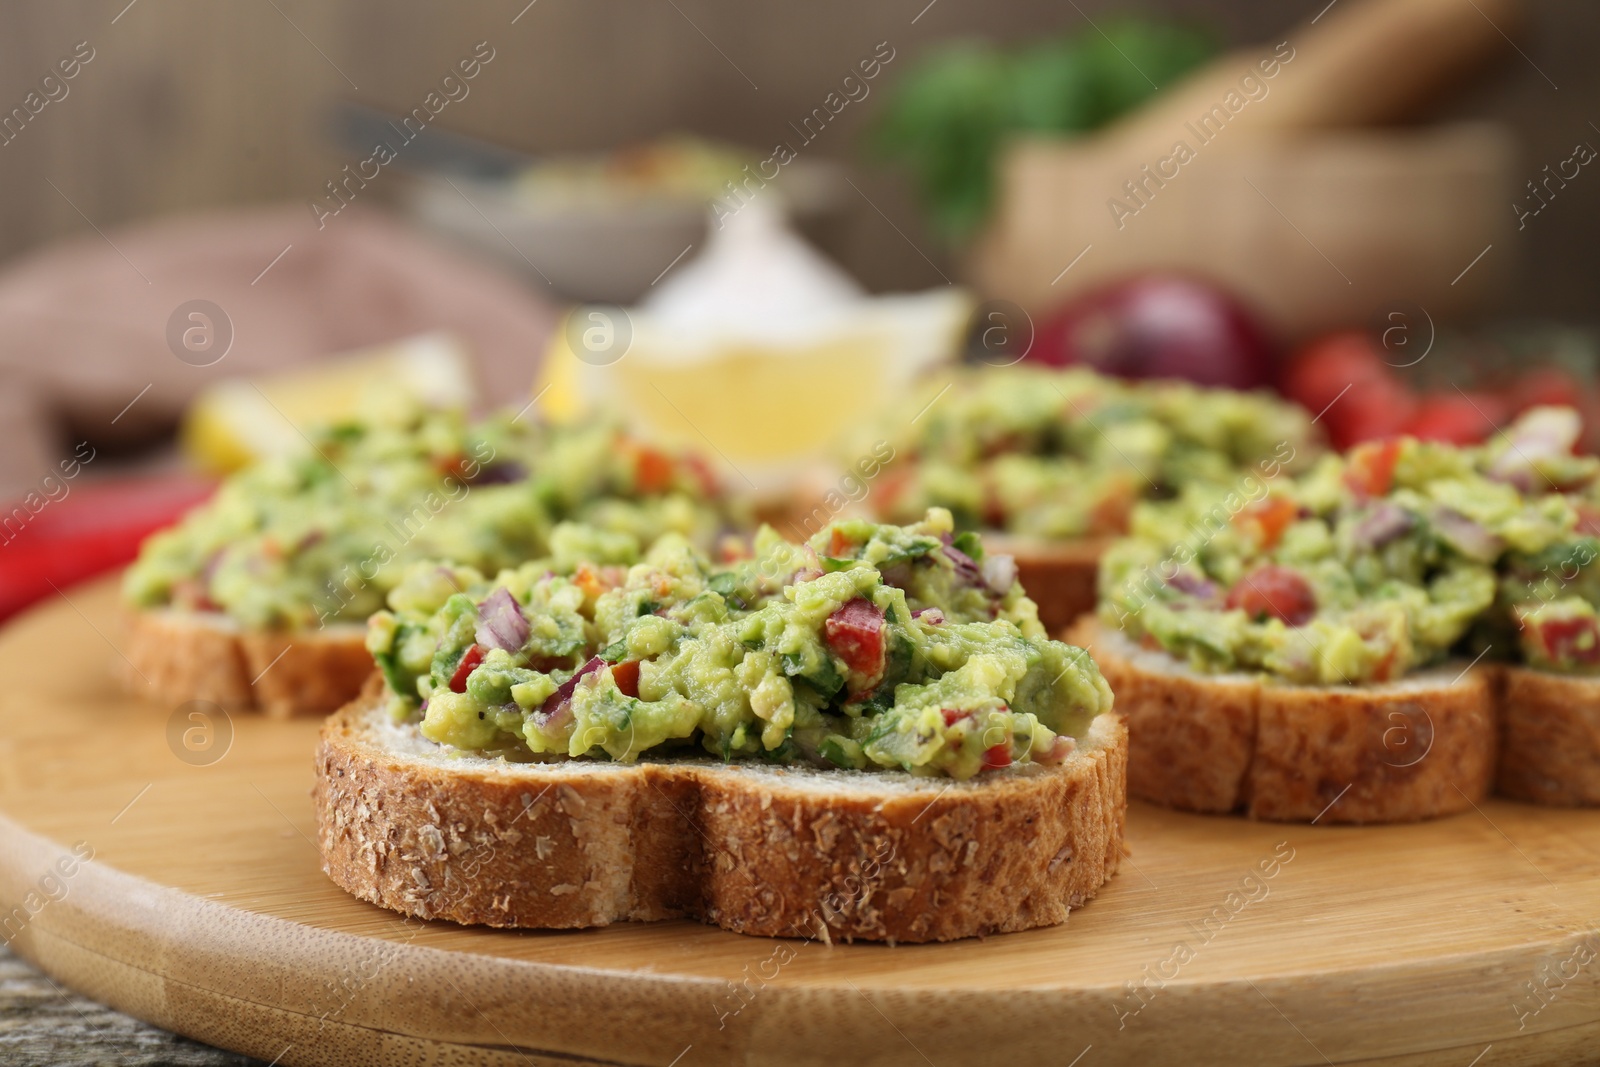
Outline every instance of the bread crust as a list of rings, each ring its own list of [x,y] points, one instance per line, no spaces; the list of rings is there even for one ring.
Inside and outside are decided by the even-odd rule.
[[[1569,676],[1522,666],[1505,665],[1498,668],[1500,756],[1495,789],[1503,795],[1546,805],[1567,807],[1600,805],[1600,678]]]
[[[1099,559],[1111,540],[1107,538],[1086,538],[1056,542],[1024,538],[997,532],[984,532],[981,537],[987,554],[1009,554],[1016,560],[1019,579],[1026,593],[1038,606],[1040,619],[1049,633],[1056,634],[1093,609],[1096,603]]]
[[[966,783],[886,772],[817,771],[696,759],[620,765],[588,760],[530,764],[448,755],[408,727],[394,727],[381,709],[381,681],[325,723],[316,759],[315,805],[324,871],[355,896],[415,917],[503,927],[571,928],[689,916],[749,935],[911,942],[938,941],[1057,924],[1092,897],[1116,870],[1122,854],[1126,801],[1126,730],[1114,714],[1101,716],[1080,750],[1058,767],[1022,765]]]
[[[245,629],[222,613],[156,609],[128,612],[123,650],[127,662],[118,661],[119,678],[130,691],[168,702],[206,700],[230,710],[260,710],[275,718],[328,714],[354,698],[375,666],[365,647],[365,630],[359,623],[335,624],[317,631],[260,631]]]
[[[1091,617],[1074,627],[1068,639],[1089,649],[1110,684],[1130,730],[1129,787],[1131,795],[1168,807],[1199,812],[1242,812],[1253,819],[1360,824],[1413,821],[1464,811],[1486,795],[1494,772],[1496,742],[1494,693],[1489,670],[1449,667],[1385,684],[1348,687],[1291,685],[1251,675],[1202,675],[1162,652],[1146,650]]]

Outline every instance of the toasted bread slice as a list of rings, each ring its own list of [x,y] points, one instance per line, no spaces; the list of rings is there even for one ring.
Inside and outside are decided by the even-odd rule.
[[[1008,554],[1016,560],[1019,579],[1026,593],[1038,606],[1040,620],[1050,634],[1057,634],[1096,606],[1098,564],[1103,551],[1112,541],[1107,538],[1088,538],[1056,542],[1018,537],[1002,533],[984,532],[982,539],[987,555]]]
[[[1203,675],[1161,651],[1147,650],[1090,617],[1076,625],[1067,639],[1088,649],[1110,684],[1130,732],[1129,787],[1132,795],[1169,807],[1198,812],[1242,812],[1257,819],[1351,823],[1407,822],[1463,811],[1486,795],[1493,774],[1496,743],[1493,688],[1488,670],[1466,670],[1462,663],[1422,672],[1394,682],[1362,686],[1299,686],[1245,674]]]
[[[323,867],[336,884],[358,897],[412,916],[502,927],[568,928],[688,916],[748,934],[912,942],[936,941],[1057,924],[1094,895],[1116,870],[1123,850],[1127,732],[1115,715],[1103,715],[1062,765],[1019,764],[963,782],[894,772],[822,770],[695,758],[621,764],[585,759],[526,763],[459,753],[425,740],[414,725],[395,725],[382,708],[382,685],[375,679],[361,696],[325,723],[317,756],[314,794]]]
[[[1496,791],[1507,796],[1553,806],[1600,806],[1600,678],[1568,676],[1531,668],[1507,665],[1500,668],[1500,760],[1496,780]]]
[[[126,661],[117,660],[121,680],[131,691],[175,703],[193,700],[210,701],[230,710],[259,709],[272,716],[326,715],[353,699],[375,667],[365,645],[365,629],[360,623],[339,623],[314,631],[257,631],[246,629],[224,614],[161,609],[130,612],[123,651]]]

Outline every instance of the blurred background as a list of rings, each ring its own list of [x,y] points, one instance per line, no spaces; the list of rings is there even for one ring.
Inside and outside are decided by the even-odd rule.
[[[17,103],[74,43],[88,39],[97,52],[70,96],[0,152],[0,175],[8,194],[0,204],[0,254],[14,255],[52,239],[120,223],[211,207],[313,199],[354,155],[331,136],[333,104],[351,100],[399,114],[408,111],[479,41],[489,41],[498,56],[471,86],[471,96],[438,117],[438,126],[531,154],[608,149],[682,130],[766,150],[883,40],[897,51],[866,99],[845,109],[807,151],[855,165],[852,176],[871,200],[849,201],[832,250],[848,270],[874,291],[940,285],[955,263],[915,205],[907,175],[864,157],[864,133],[916,58],[959,36],[1017,44],[1088,29],[1089,23],[1131,14],[1170,16],[1207,26],[1228,46],[1277,40],[1325,7],[1326,0],[1080,0],[1074,4],[1021,0],[979,5],[946,0],[872,4],[609,0],[539,0],[523,13],[520,0],[465,0],[445,6],[401,0],[272,0],[220,4],[197,0],[65,2],[15,3],[0,9],[0,100]],[[1456,92],[1441,99],[1429,117],[1499,119],[1515,132],[1519,179],[1568,156],[1576,139],[1599,136],[1588,124],[1600,92],[1600,19],[1586,0],[1529,0],[1515,43]],[[1599,181],[1572,188],[1558,224],[1529,227],[1521,269],[1510,275],[1506,305],[1531,313],[1593,319],[1592,284],[1600,242]],[[385,175],[369,192],[374,201],[393,202],[403,191]]]

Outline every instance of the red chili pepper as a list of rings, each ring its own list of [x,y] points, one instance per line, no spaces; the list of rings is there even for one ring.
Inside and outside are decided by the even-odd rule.
[[[475,668],[483,662],[484,656],[484,649],[479,644],[473,644],[462,657],[449,683],[449,688],[455,693],[464,693],[468,677]]]
[[[638,686],[640,671],[640,661],[624,661],[612,665],[610,669],[612,678],[619,691],[627,696],[637,698],[639,694]]]

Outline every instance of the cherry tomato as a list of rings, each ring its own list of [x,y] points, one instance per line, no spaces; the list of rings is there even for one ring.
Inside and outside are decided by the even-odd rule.
[[[1241,609],[1254,619],[1277,618],[1289,625],[1297,627],[1303,625],[1313,617],[1316,611],[1315,595],[1306,579],[1293,569],[1275,564],[1264,564],[1243,577],[1230,591],[1226,600],[1226,608]]]
[[[1450,392],[1423,397],[1406,426],[1406,432],[1419,439],[1446,442],[1459,445],[1468,445],[1482,442],[1494,431],[1496,419],[1504,414],[1503,404],[1496,398]]]

